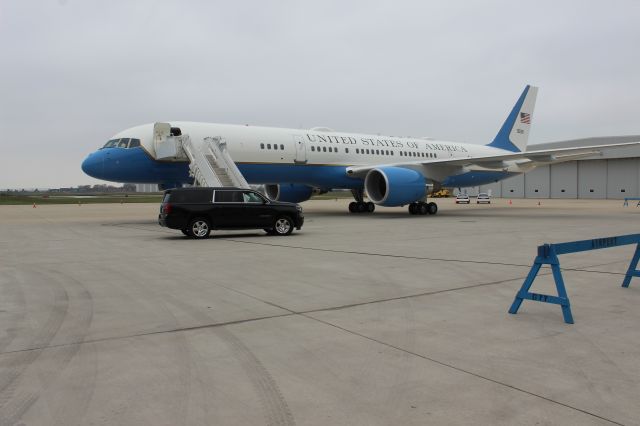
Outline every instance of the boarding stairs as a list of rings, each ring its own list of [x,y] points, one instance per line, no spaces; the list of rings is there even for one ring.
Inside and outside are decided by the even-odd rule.
[[[189,135],[182,135],[178,137],[179,143],[190,162],[189,166],[190,174],[194,179],[194,186],[221,187],[230,187],[249,188],[249,185],[235,164],[228,151],[226,141],[219,137],[207,137],[200,141],[192,141]]]

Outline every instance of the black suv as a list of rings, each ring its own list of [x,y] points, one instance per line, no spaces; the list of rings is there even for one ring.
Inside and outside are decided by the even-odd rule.
[[[211,230],[234,229],[264,229],[268,234],[281,235],[289,235],[295,228],[299,230],[303,226],[304,218],[301,206],[293,203],[278,202],[269,200],[254,190],[229,187],[212,188],[208,187],[194,187],[165,190],[158,219],[159,225],[174,229],[179,229],[187,236],[195,238],[207,238]]]

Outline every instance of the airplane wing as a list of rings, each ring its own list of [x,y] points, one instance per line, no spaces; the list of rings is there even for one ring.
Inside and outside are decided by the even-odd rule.
[[[523,172],[539,166],[575,160],[581,158],[596,155],[601,155],[603,150],[626,148],[640,145],[640,142],[627,142],[623,143],[570,148],[562,148],[508,153],[497,155],[460,158],[434,159],[374,165],[347,167],[347,174],[352,177],[364,178],[370,170],[380,167],[399,167],[417,170],[430,179],[441,182],[448,176],[471,171],[512,171]]]

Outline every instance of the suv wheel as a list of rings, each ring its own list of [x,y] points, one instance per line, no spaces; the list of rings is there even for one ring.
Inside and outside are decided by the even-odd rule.
[[[203,218],[195,218],[190,221],[189,226],[187,231],[193,238],[200,239],[207,238],[211,232],[210,225],[207,219]]]
[[[282,216],[277,218],[274,224],[273,230],[275,234],[280,235],[288,235],[292,233],[294,226],[291,219],[286,216]]]

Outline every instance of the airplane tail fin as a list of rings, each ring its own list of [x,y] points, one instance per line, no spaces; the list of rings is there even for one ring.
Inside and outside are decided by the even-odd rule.
[[[512,110],[494,139],[488,146],[516,152],[520,152],[526,150],[535,104],[538,88],[533,86],[527,85]]]

